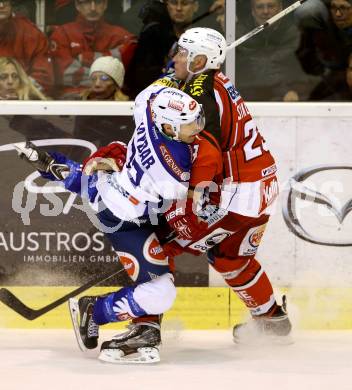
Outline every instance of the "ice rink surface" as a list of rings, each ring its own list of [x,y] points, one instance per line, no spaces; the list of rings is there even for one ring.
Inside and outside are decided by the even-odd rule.
[[[68,390],[143,389],[183,390],[187,389],[242,390],[250,389],[291,390],[333,390],[352,389],[352,331],[324,331],[296,332],[294,336],[295,344],[259,347],[249,346],[237,346],[233,344],[230,331],[197,331],[169,330],[164,333],[164,344],[161,351],[162,362],[155,365],[116,365],[99,362],[96,358],[97,352],[91,351],[86,356],[79,351],[72,330],[12,330],[0,329],[0,390]],[[107,331],[101,335],[106,339],[114,333]]]

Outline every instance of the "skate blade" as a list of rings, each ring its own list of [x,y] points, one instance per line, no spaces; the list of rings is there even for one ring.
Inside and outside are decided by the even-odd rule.
[[[84,352],[88,351],[81,338],[80,332],[79,329],[79,320],[78,322],[79,316],[79,311],[78,300],[74,298],[70,298],[68,302],[71,319],[76,339],[79,347],[82,352]]]
[[[20,142],[18,143],[13,143],[12,145],[19,155],[25,155],[28,160],[31,161],[35,161],[38,159],[38,155],[36,151],[33,150],[33,149],[26,146],[26,142]]]
[[[155,347],[141,347],[137,349],[137,352],[129,355],[125,355],[121,349],[106,349],[102,350],[98,358],[100,360],[104,362],[116,364],[151,364],[160,362],[160,357],[159,350]]]
[[[25,152],[27,148],[26,147],[26,142],[20,142],[18,143],[13,143],[12,145],[16,151],[20,154]]]

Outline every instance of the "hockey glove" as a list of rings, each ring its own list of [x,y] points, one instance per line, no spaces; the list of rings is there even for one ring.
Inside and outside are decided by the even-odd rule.
[[[93,154],[83,162],[83,172],[87,175],[92,175],[96,171],[100,170],[113,171],[121,171],[126,161],[127,147],[126,143],[121,142],[118,141],[110,143],[109,145],[100,148]]]
[[[168,243],[167,243],[162,246],[164,251],[165,255],[172,258],[180,255],[183,253],[189,253],[193,255],[198,256],[202,254],[202,252],[195,250],[191,249],[188,247],[183,247],[179,245],[176,241],[172,241]]]
[[[178,244],[174,241],[167,243],[162,246],[164,251],[165,255],[172,258],[177,256],[183,253],[183,248]]]
[[[192,198],[188,198],[185,205],[178,205],[176,201],[168,211],[164,214],[168,223],[173,229],[177,234],[179,239],[194,241],[198,239],[201,235],[205,233],[208,227],[208,224],[202,220],[195,214],[193,213],[192,206],[193,200]]]
[[[69,175],[70,171],[69,166],[63,163],[58,162],[54,157],[48,153],[43,151],[38,148],[31,142],[27,141],[26,143],[13,144],[19,155],[23,159],[28,162],[36,169],[41,172],[46,174],[51,175],[57,180],[63,180]]]

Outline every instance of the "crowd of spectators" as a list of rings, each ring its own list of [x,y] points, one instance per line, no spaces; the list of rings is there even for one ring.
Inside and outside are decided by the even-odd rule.
[[[0,0],[0,99],[119,100],[133,99],[138,93],[160,75],[172,58],[172,50],[180,35],[188,28],[198,26],[210,27],[225,33],[225,0],[45,0],[45,26],[35,25],[38,3],[34,0]],[[236,85],[245,99],[251,101],[350,101],[352,93],[352,0],[308,0],[295,11],[236,48],[235,65]],[[236,0],[236,37],[240,37],[268,20],[296,0]]]

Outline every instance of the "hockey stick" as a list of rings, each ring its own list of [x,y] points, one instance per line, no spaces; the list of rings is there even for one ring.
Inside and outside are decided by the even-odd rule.
[[[31,321],[43,315],[64,303],[69,299],[102,282],[124,271],[124,268],[123,268],[116,271],[103,274],[91,280],[85,284],[78,288],[72,291],[64,296],[44,307],[39,309],[32,309],[27,306],[21,301],[12,293],[8,289],[4,288],[0,288],[0,301],[7,306],[26,319]]]
[[[231,50],[236,47],[243,43],[255,35],[262,31],[276,22],[282,18],[295,10],[299,7],[305,2],[308,0],[299,0],[272,17],[272,18],[268,19],[265,23],[255,28],[248,33],[236,40],[227,47],[227,51]]]

